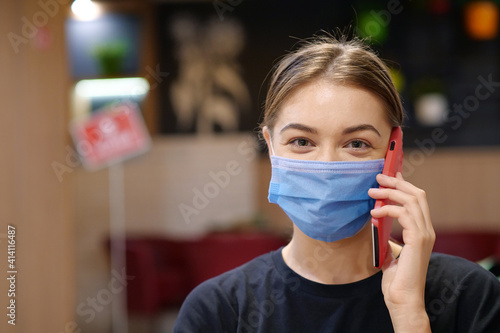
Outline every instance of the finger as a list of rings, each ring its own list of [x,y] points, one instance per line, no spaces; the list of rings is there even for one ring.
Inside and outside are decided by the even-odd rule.
[[[377,175],[376,179],[379,184],[384,187],[397,189],[402,191],[406,193],[416,195],[420,193],[421,189],[408,182],[403,179],[401,173],[397,173],[401,176],[391,177],[386,175],[380,174]]]
[[[413,216],[417,223],[422,223],[423,225],[418,227],[422,229],[428,227],[427,223],[425,220],[425,215],[422,210],[420,203],[416,197],[398,190],[387,188],[382,189],[371,189],[367,192],[372,198],[377,199],[383,199],[390,200],[395,203],[399,204],[405,207],[408,212]]]
[[[409,212],[407,208],[403,206],[385,205],[383,207],[371,210],[372,217],[376,218],[391,217],[397,219],[399,224],[406,230],[411,231],[418,231],[418,234],[426,233],[426,227],[424,222],[418,223],[419,219],[422,222],[423,216],[417,212],[413,214]]]
[[[416,197],[412,195],[396,189],[390,188],[370,188],[368,191],[369,196],[375,199],[386,199],[402,205],[413,202],[419,204]]]
[[[377,175],[377,180],[381,186],[389,188],[393,188],[416,197],[421,207],[422,212],[424,215],[426,223],[428,228],[432,228],[432,224],[426,195],[425,191],[424,191],[403,179],[402,175],[399,171],[395,177],[391,177],[381,174]]]
[[[394,188],[396,187],[396,183],[395,180],[398,180],[394,177],[392,177],[382,174],[378,174],[376,177],[376,179],[379,184],[380,185],[385,187]]]
[[[425,191],[417,187],[412,184],[405,181],[401,172],[398,172],[396,175],[397,178],[409,184],[414,188],[413,191],[415,194],[422,208],[422,211],[425,217],[426,223],[427,223],[427,227],[433,230],[432,222],[431,219],[430,214],[430,210],[428,205],[427,196]]]
[[[428,229],[424,223],[418,223],[419,218],[415,219],[414,215],[410,214],[406,208],[402,206],[387,205],[380,208],[371,210],[372,217],[376,218],[389,217],[396,218],[398,222],[403,228],[403,241],[406,245],[405,246],[411,254],[410,249],[414,247],[420,249],[425,249],[425,253],[432,251],[435,238],[435,234],[433,229]],[[416,252],[411,255],[416,257]],[[421,250],[416,251],[420,252]]]

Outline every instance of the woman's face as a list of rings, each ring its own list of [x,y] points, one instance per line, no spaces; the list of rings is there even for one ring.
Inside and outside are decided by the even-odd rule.
[[[276,120],[272,133],[264,128],[264,136],[268,145],[272,144],[275,155],[295,159],[325,161],[358,161],[384,158],[386,152],[391,131],[391,126],[388,121],[384,105],[377,97],[362,89],[351,86],[335,84],[322,80],[318,80],[304,85],[291,94],[284,103]]]

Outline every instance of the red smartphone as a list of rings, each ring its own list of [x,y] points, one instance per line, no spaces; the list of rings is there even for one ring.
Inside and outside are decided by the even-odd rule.
[[[382,218],[372,218],[372,234],[373,256],[373,263],[376,268],[381,268],[384,262],[388,245],[390,233],[392,228],[393,218],[389,217],[384,217]],[[395,176],[397,172],[402,172],[403,155],[402,138],[403,134],[402,133],[401,127],[393,127],[391,134],[389,144],[384,163],[383,174],[393,177]],[[382,200],[378,199],[375,204],[375,208],[379,208],[387,204],[391,204],[391,200]]]

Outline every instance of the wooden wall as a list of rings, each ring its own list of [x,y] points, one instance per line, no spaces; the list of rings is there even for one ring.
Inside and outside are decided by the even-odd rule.
[[[70,173],[60,182],[51,166],[54,161],[65,163],[65,147],[69,144],[66,127],[67,119],[68,84],[64,37],[64,22],[69,1],[40,1],[19,0],[15,1],[2,1],[0,7],[0,115],[0,166],[0,193],[1,211],[0,226],[0,289],[1,311],[0,332],[63,332],[72,325],[75,310],[74,301],[75,280],[74,221],[72,205],[72,182]],[[8,302],[6,285],[7,259],[7,225],[15,226],[16,230],[16,317],[15,326],[7,324],[6,307]],[[51,2],[53,7],[44,7],[39,4]]]

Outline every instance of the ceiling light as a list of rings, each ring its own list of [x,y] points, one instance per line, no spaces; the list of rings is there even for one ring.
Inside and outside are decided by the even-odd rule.
[[[71,6],[72,11],[78,19],[83,20],[90,20],[94,19],[98,17],[100,13],[99,7],[94,3],[90,0],[75,0]]]
[[[104,97],[145,97],[149,89],[149,84],[147,80],[143,78],[118,78],[114,79],[104,79],[82,80],[77,83],[75,87],[76,93],[81,96],[89,98]]]

